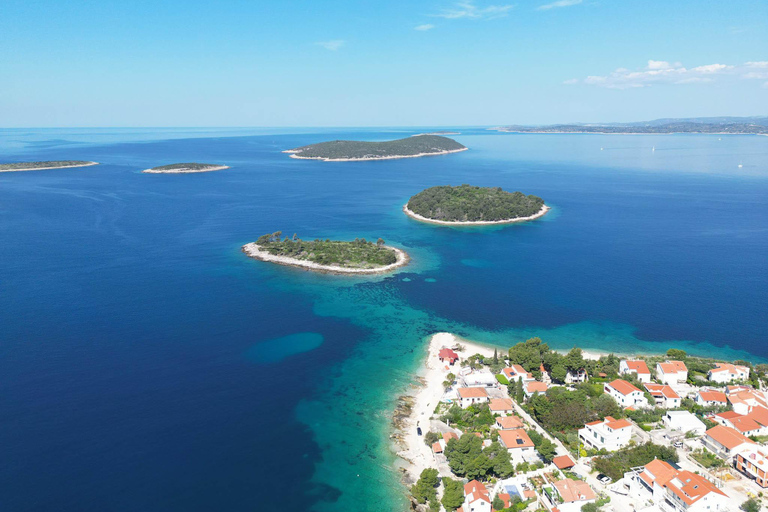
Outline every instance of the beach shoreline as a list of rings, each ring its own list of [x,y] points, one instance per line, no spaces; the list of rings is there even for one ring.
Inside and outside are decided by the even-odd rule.
[[[465,151],[470,148],[463,147],[465,148],[429,153],[422,153],[411,155],[399,155],[376,157],[350,158],[341,158],[337,159],[322,157],[304,157],[298,155],[299,151],[295,150],[285,150],[282,152],[290,154],[290,158],[310,160],[317,160],[329,162],[369,161],[380,160],[387,160],[407,158],[412,158],[428,156],[436,156]]]
[[[99,162],[87,162],[82,164],[61,166],[37,167],[28,168],[12,169],[0,169],[0,172],[17,172],[30,171],[43,170],[58,169],[75,168],[86,167],[90,166],[99,165]]]
[[[382,246],[388,249],[392,250],[396,253],[397,259],[395,263],[381,267],[375,268],[350,268],[333,265],[322,265],[314,262],[282,256],[274,255],[262,250],[255,242],[251,242],[242,246],[242,251],[249,257],[262,261],[299,268],[310,271],[332,274],[347,275],[368,275],[386,273],[407,265],[410,261],[410,256],[403,250],[390,246]]]
[[[442,225],[455,226],[478,226],[504,224],[508,224],[533,220],[544,216],[551,208],[545,204],[536,214],[526,217],[520,217],[512,219],[507,219],[496,221],[441,221],[424,217],[410,210],[407,204],[403,206],[403,212],[410,217],[417,221]]]
[[[210,168],[195,170],[190,169],[188,170],[184,169],[174,170],[156,170],[152,168],[141,171],[142,173],[161,174],[174,174],[197,173],[210,172],[222,170],[231,168],[228,166],[216,166]]]

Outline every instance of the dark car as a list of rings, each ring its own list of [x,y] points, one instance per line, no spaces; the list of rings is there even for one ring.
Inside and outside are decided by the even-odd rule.
[[[422,435],[422,429],[419,427],[417,427],[417,435],[420,436]]]

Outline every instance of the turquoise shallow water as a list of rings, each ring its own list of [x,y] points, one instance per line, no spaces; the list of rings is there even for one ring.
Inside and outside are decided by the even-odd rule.
[[[399,510],[405,501],[389,440],[390,418],[397,395],[409,392],[429,335],[442,330],[503,347],[535,335],[561,350],[574,346],[614,352],[662,352],[673,346],[701,355],[764,360],[768,278],[768,137],[515,135],[468,129],[456,138],[472,150],[443,157],[376,162],[330,163],[291,160],[279,151],[329,138],[388,138],[427,130],[314,130],[239,132],[3,131],[2,160],[93,159],[104,165],[76,170],[2,174],[0,316],[0,406],[9,420],[0,425],[6,464],[0,468],[0,508],[11,510],[250,510],[280,506],[288,510]],[[410,252],[412,264],[392,275],[356,278],[314,274],[247,259],[239,246],[276,229],[310,238],[382,238]],[[523,191],[544,197],[553,210],[536,222],[501,227],[453,228],[423,224],[406,217],[400,209],[410,195],[428,186],[466,182]],[[141,169],[167,163],[198,160],[230,164],[228,171],[185,176],[138,174]]]

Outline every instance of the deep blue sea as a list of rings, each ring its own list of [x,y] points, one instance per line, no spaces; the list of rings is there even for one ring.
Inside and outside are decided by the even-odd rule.
[[[555,348],[581,347],[618,352],[662,352],[674,346],[696,354],[763,361],[768,357],[768,137],[687,135],[631,136],[506,134],[470,128],[455,137],[471,150],[446,156],[373,162],[331,163],[290,159],[281,150],[330,139],[392,139],[424,131],[408,129],[225,129],[78,129],[20,130],[0,130],[0,161],[71,159],[96,160],[102,166],[0,174],[0,510],[7,511],[391,511],[404,509],[405,500],[389,438],[390,418],[397,396],[408,392],[431,333],[444,330],[503,347],[537,334]],[[247,259],[239,247],[277,229],[304,238],[381,238],[410,252],[413,264],[390,276],[344,277],[315,274]],[[554,210],[539,221],[497,228],[452,228],[420,224],[401,214],[407,197],[429,186],[463,183],[501,187],[542,196]],[[231,170],[188,175],[146,175],[139,171],[157,165],[191,161],[223,163]]]

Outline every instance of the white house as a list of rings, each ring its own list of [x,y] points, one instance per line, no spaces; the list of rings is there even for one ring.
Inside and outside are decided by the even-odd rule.
[[[662,384],[672,385],[686,382],[688,377],[688,371],[686,365],[680,361],[668,361],[666,362],[661,362],[656,364],[656,377]]]
[[[587,482],[579,480],[565,479],[564,480],[556,481],[552,484],[557,493],[563,502],[557,505],[557,509],[561,512],[580,512],[582,507],[586,504],[596,502],[597,496]]]
[[[514,405],[511,399],[507,398],[492,398],[489,402],[489,408],[492,414],[498,414],[502,416],[506,416],[514,412]]]
[[[709,450],[729,462],[737,455],[755,446],[754,442],[737,431],[727,426],[718,425],[706,431],[706,435],[702,440],[702,444]]]
[[[647,400],[642,391],[630,383],[621,379],[617,379],[604,385],[604,391],[612,397],[622,408],[633,407],[646,407],[649,405]]]
[[[522,366],[518,364],[514,364],[509,367],[502,369],[502,373],[507,379],[511,383],[520,380],[526,382],[534,379],[531,373],[527,372]]]
[[[678,408],[681,404],[681,397],[668,385],[664,385],[652,383],[645,383],[644,386],[647,391],[652,395],[657,406],[667,409]]]
[[[486,371],[474,371],[470,373],[460,373],[459,377],[459,381],[462,387],[481,387],[490,388],[498,386],[498,381],[493,373]]]
[[[697,435],[703,435],[706,430],[706,425],[689,411],[668,411],[662,419],[664,423],[669,429],[685,433],[692,432]]]
[[[565,383],[570,384],[574,384],[586,382],[588,381],[588,374],[584,368],[574,371],[568,370],[565,379]]]
[[[651,382],[651,374],[645,361],[641,360],[620,360],[619,373],[623,375],[635,374],[642,383]]]
[[[457,390],[461,408],[466,408],[474,404],[489,402],[489,396],[485,388],[481,387],[468,387],[466,388],[460,388]]]
[[[597,421],[586,424],[583,428],[578,431],[579,437],[586,447],[597,450],[604,449],[607,451],[615,451],[628,445],[631,439],[632,433],[632,423],[625,419],[617,420],[609,416],[603,421]]]
[[[728,402],[727,399],[726,394],[720,391],[708,390],[699,390],[694,397],[694,401],[698,404],[706,407],[717,406],[726,406]]]
[[[524,391],[525,395],[529,398],[537,394],[542,394],[546,392],[548,388],[547,384],[543,382],[535,381],[530,381],[525,383],[524,387]]]
[[[464,492],[465,500],[462,508],[464,512],[491,512],[491,506],[492,502],[485,486],[477,480],[473,480],[464,485]]]
[[[708,379],[713,382],[724,383],[736,381],[748,380],[750,373],[750,369],[745,366],[736,365],[724,363],[715,363],[715,368],[708,371]]]
[[[524,429],[520,428],[518,429],[504,430],[498,431],[500,444],[507,449],[511,456],[513,463],[532,462],[539,460],[538,455],[534,448],[534,444]]]
[[[746,415],[755,407],[768,407],[768,403],[765,396],[764,392],[752,389],[753,388],[735,387],[729,386],[726,394],[728,402],[730,402],[734,411]]]
[[[666,462],[656,459],[644,466],[625,474],[624,480],[629,488],[629,496],[637,501],[652,502],[661,510],[667,512],[713,512],[730,510],[729,505],[730,498],[713,484],[700,475],[687,471],[679,471]]]

